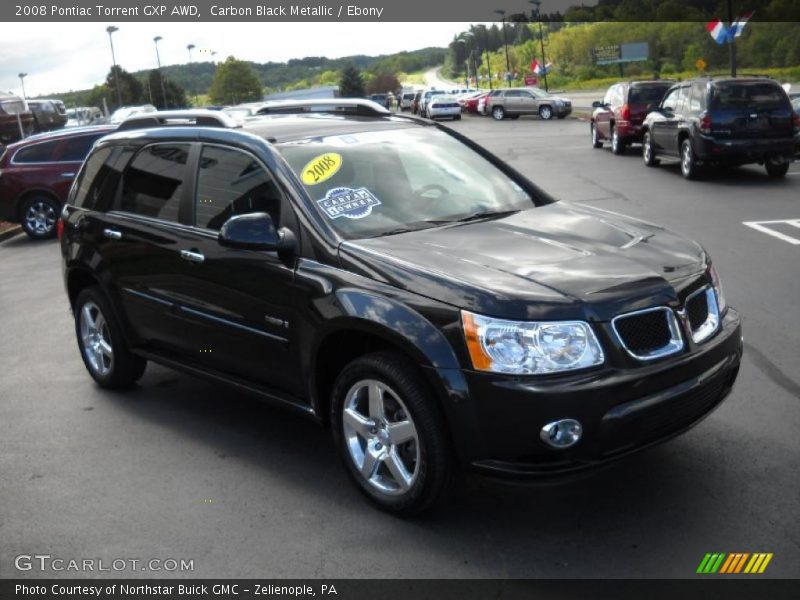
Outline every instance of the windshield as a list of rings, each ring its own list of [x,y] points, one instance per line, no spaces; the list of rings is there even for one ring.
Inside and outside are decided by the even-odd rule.
[[[278,148],[305,186],[321,214],[339,234],[348,239],[371,237],[436,226],[484,214],[500,213],[532,208],[532,198],[515,182],[479,154],[446,133],[427,127],[411,127],[308,139],[280,144]]]

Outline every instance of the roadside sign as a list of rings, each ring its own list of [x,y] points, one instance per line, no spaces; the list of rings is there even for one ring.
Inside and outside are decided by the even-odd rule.
[[[525,76],[524,80],[524,84],[525,86],[534,87],[538,86],[538,78],[535,76],[530,74]]]
[[[649,44],[646,42],[636,42],[617,45],[596,46],[592,48],[592,57],[594,64],[599,65],[615,64],[644,61],[649,58]]]
[[[695,63],[697,70],[702,71],[706,69],[707,65],[706,61],[702,58],[698,58],[696,62]]]

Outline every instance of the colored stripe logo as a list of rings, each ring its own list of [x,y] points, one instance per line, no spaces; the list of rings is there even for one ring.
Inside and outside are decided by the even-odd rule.
[[[697,569],[696,573],[701,574],[737,574],[741,573],[748,574],[762,574],[773,557],[773,553],[706,553]]]

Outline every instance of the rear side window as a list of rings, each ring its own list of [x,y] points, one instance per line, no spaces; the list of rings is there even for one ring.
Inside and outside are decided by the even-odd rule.
[[[143,216],[177,222],[179,218],[180,202],[184,184],[189,148],[189,144],[158,144],[147,147],[138,153],[125,173],[120,208],[124,211]]]
[[[733,109],[769,106],[773,107],[788,108],[788,97],[782,88],[771,82],[727,82],[714,84],[711,99],[711,110],[729,108]]]
[[[271,175],[250,155],[237,150],[213,146],[203,146],[197,183],[196,214],[196,226],[217,230],[232,216],[263,211],[269,213],[277,227],[279,222],[281,199],[281,194]]]
[[[15,155],[13,159],[14,163],[33,163],[54,162],[54,156],[60,141],[53,141],[49,142],[39,143],[19,150]]]
[[[630,88],[628,103],[632,104],[637,104],[656,105],[660,103],[669,87],[663,85],[659,86],[650,85],[646,86],[635,86]]]
[[[97,210],[104,211],[108,210],[113,206],[118,186],[125,166],[130,159],[133,153],[132,149],[121,147],[110,148],[106,147],[99,150],[90,156],[82,171],[73,202],[75,206],[89,210]]]
[[[65,162],[82,162],[86,157],[95,141],[102,136],[97,135],[83,136],[77,137],[67,140],[60,156],[60,161]]]

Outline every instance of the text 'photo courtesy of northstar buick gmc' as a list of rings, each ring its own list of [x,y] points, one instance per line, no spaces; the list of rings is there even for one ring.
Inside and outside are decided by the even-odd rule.
[[[97,142],[77,176],[58,224],[65,285],[74,317],[78,349],[90,376],[103,388],[133,386],[151,361],[232,386],[312,418],[331,430],[333,443],[355,485],[380,508],[401,515],[417,514],[443,501],[454,477],[464,471],[517,480],[552,479],[613,461],[687,431],[719,406],[734,386],[743,350],[740,317],[727,303],[711,258],[700,244],[651,223],[586,206],[556,201],[521,173],[458,132],[428,120],[393,113],[367,100],[329,100],[270,103],[242,127],[210,111],[142,115]]]

